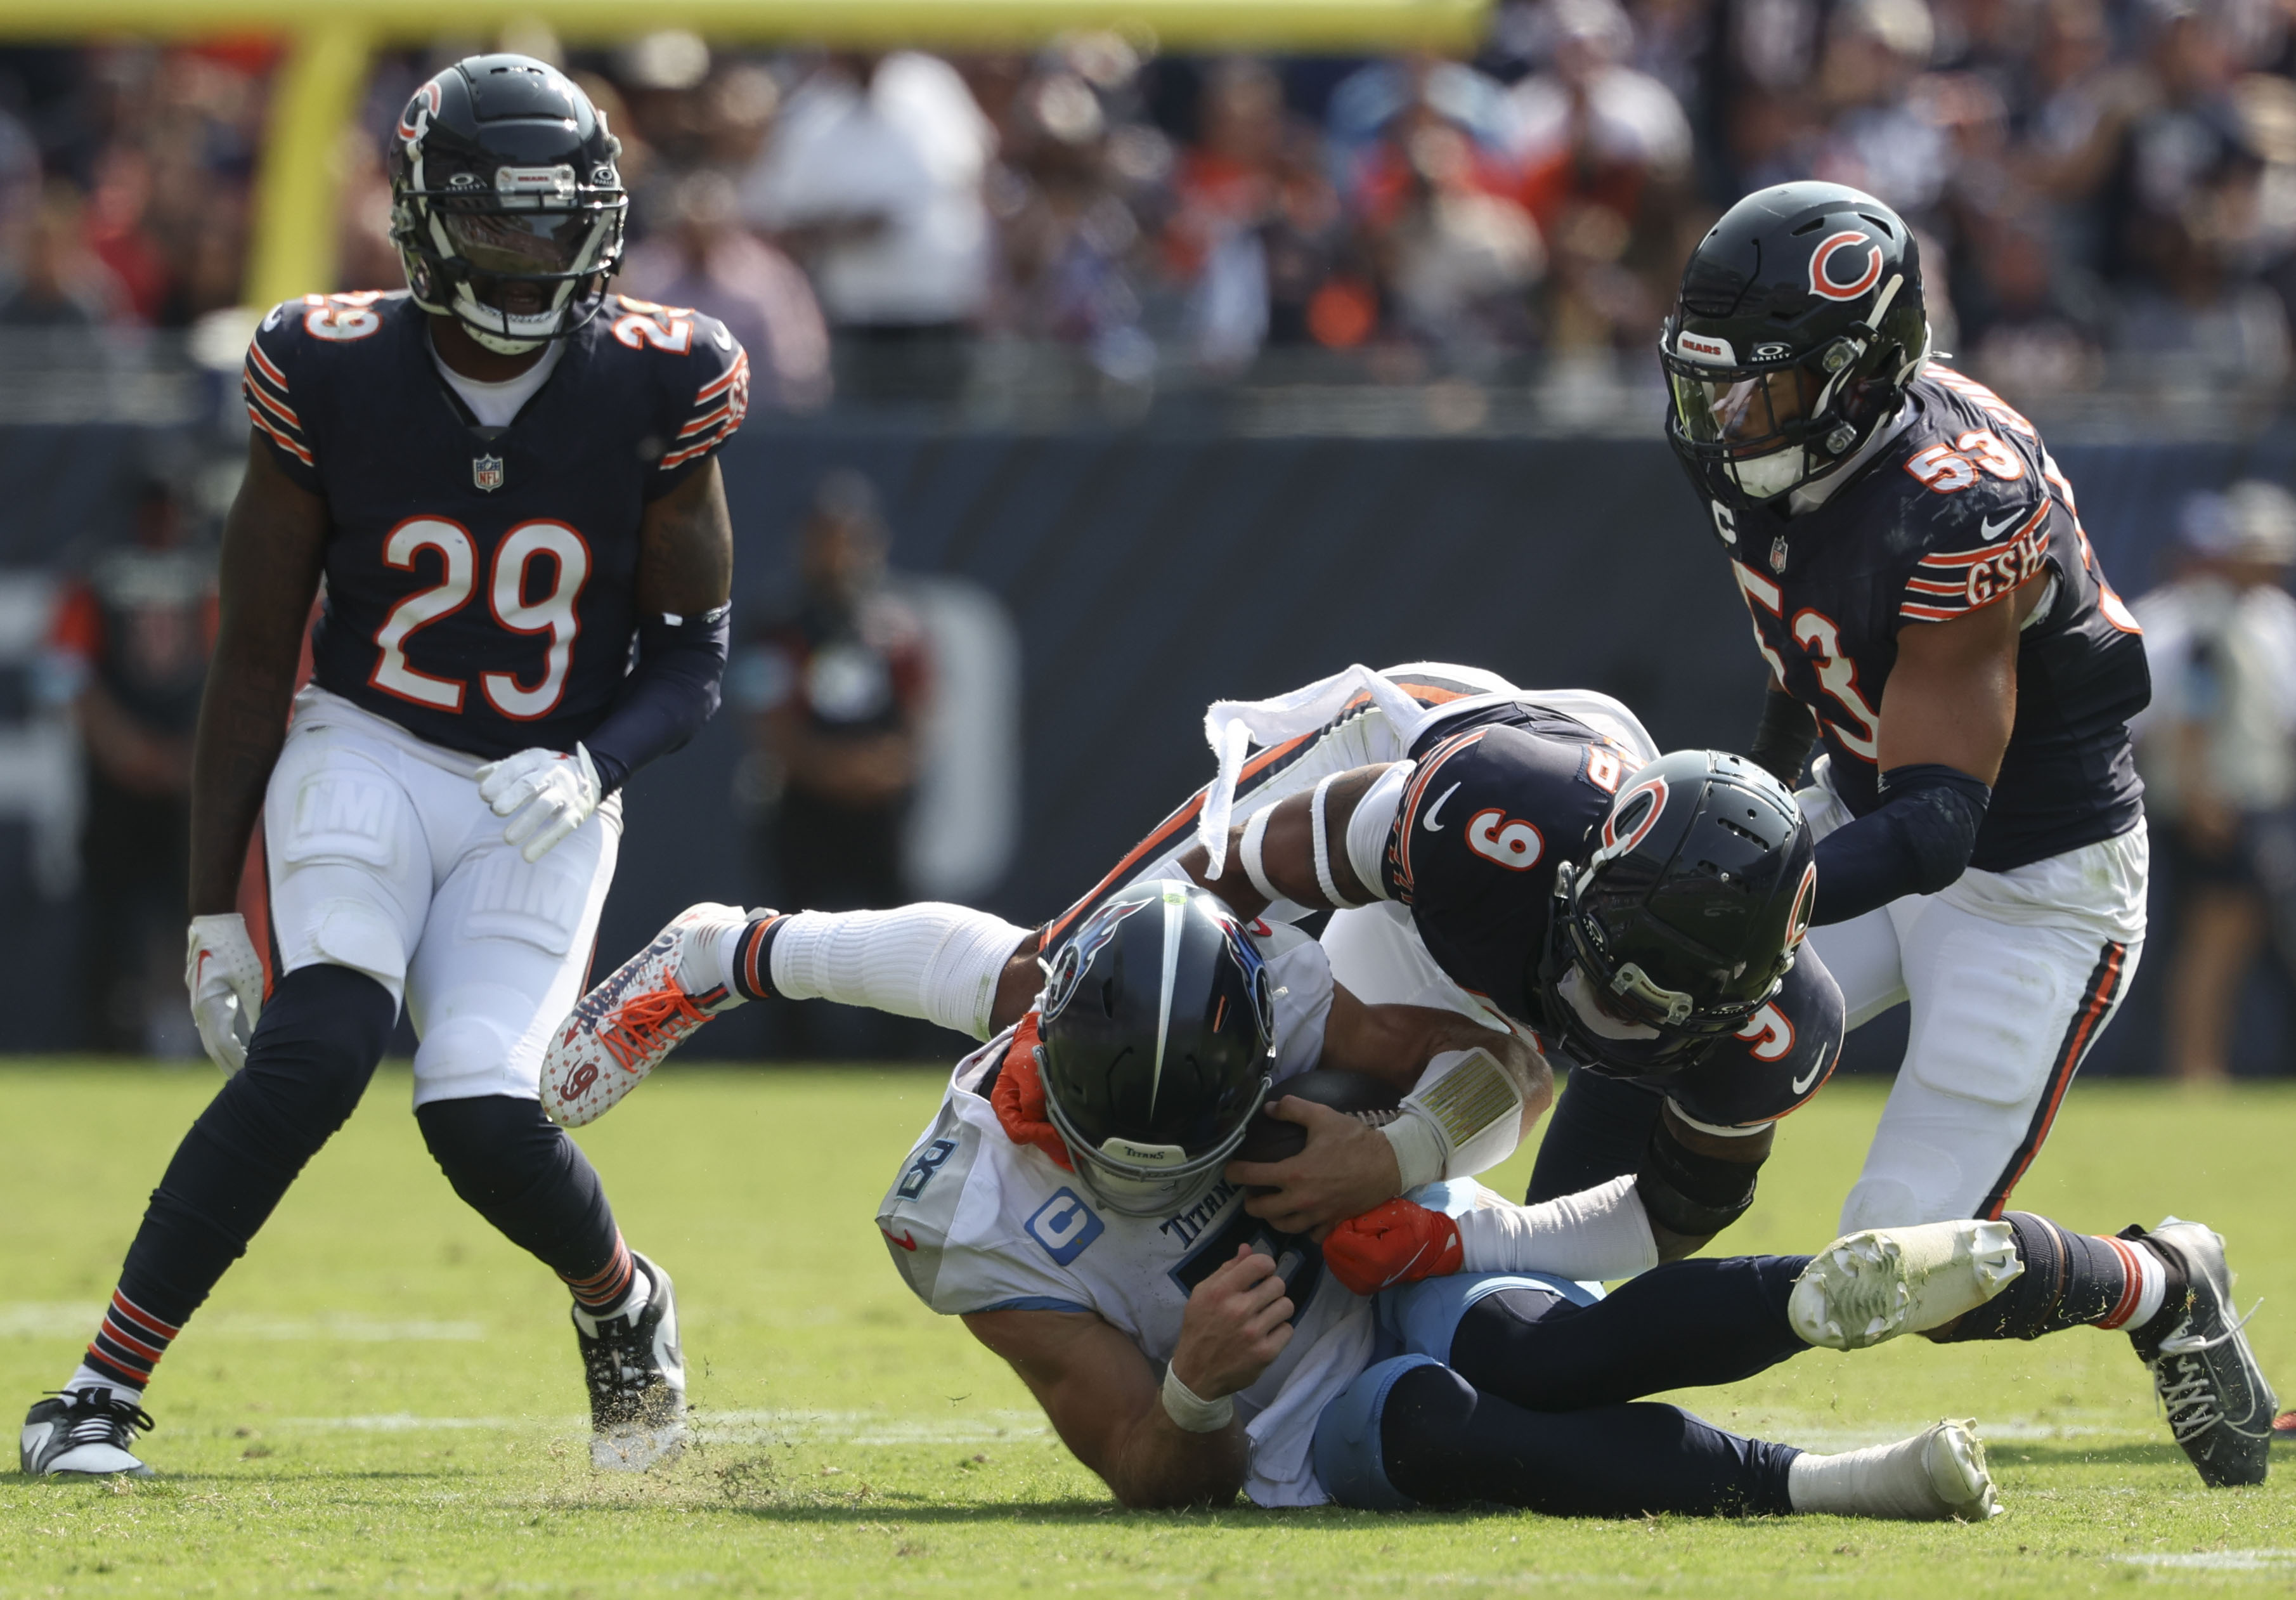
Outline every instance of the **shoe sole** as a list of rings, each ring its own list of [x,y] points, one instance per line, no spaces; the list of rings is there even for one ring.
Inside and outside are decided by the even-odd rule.
[[[1813,1258],[1797,1281],[1788,1306],[1789,1320],[1797,1333],[1813,1346],[1847,1351],[1868,1348],[1907,1333],[1941,1326],[1992,1298],[2024,1270],[2014,1253],[2013,1229],[1998,1221],[1964,1221],[1866,1231],[1846,1236]]]
[[[1965,1419],[1941,1423],[1933,1430],[1924,1452],[1924,1462],[1932,1485],[1955,1521],[1982,1522],[2004,1514],[1987,1465],[1982,1440],[1974,1431],[1974,1422]]]

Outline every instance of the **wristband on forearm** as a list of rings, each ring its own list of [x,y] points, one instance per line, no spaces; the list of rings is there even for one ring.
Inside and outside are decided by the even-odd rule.
[[[1207,1400],[1196,1395],[1180,1378],[1173,1366],[1167,1365],[1160,1395],[1164,1410],[1177,1426],[1191,1433],[1210,1433],[1224,1430],[1234,1417],[1234,1405],[1231,1395]]]

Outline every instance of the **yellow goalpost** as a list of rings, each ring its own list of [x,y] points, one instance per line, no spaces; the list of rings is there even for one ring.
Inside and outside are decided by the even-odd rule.
[[[495,35],[512,24],[540,22],[570,44],[608,43],[671,27],[688,29],[714,40],[756,45],[976,49],[1023,46],[1084,29],[1114,29],[1154,38],[1162,49],[1368,52],[1471,49],[1480,32],[1488,0],[0,0],[0,40],[86,40],[122,37],[167,39],[269,33],[292,41],[275,85],[255,200],[245,292],[249,305],[264,306],[332,283],[335,210],[333,161],[340,133],[356,111],[372,51],[378,45]]]

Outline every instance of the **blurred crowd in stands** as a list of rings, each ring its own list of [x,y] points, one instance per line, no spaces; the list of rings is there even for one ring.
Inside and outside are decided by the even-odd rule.
[[[813,406],[832,390],[954,386],[980,337],[1068,345],[1112,383],[1144,382],[1160,363],[1226,375],[1286,349],[1360,351],[1369,376],[1503,376],[1538,360],[1613,365],[1641,378],[1683,256],[1723,207],[1753,187],[1808,175],[1858,185],[1899,209],[1921,229],[1939,346],[2021,401],[2116,381],[2173,390],[2276,388],[2288,376],[2296,252],[2296,0],[1505,0],[1472,60],[1177,57],[1116,33],[1085,33],[1029,54],[729,53],[686,33],[659,33],[611,51],[566,52],[536,28],[501,42],[560,61],[610,112],[635,199],[626,289],[724,316],[752,349],[763,404]],[[236,300],[273,53],[267,46],[119,46],[0,52],[0,323],[184,323]],[[342,149],[341,288],[397,284],[381,144],[410,90],[466,42],[378,59],[358,130]]]

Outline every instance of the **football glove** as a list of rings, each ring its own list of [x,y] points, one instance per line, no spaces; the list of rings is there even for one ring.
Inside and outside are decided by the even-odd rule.
[[[588,820],[603,800],[602,785],[588,751],[579,743],[571,754],[540,748],[528,749],[477,769],[480,796],[497,816],[512,818],[503,833],[505,843],[521,848],[523,859],[533,864]]]
[[[1322,1243],[1323,1258],[1336,1278],[1352,1292],[1366,1297],[1390,1286],[1458,1271],[1463,1262],[1463,1247],[1457,1225],[1451,1217],[1400,1197],[1336,1226]]]
[[[185,979],[193,1020],[207,1054],[228,1078],[244,1065],[247,1046],[262,1010],[265,978],[263,967],[239,913],[195,916],[189,927]]]

